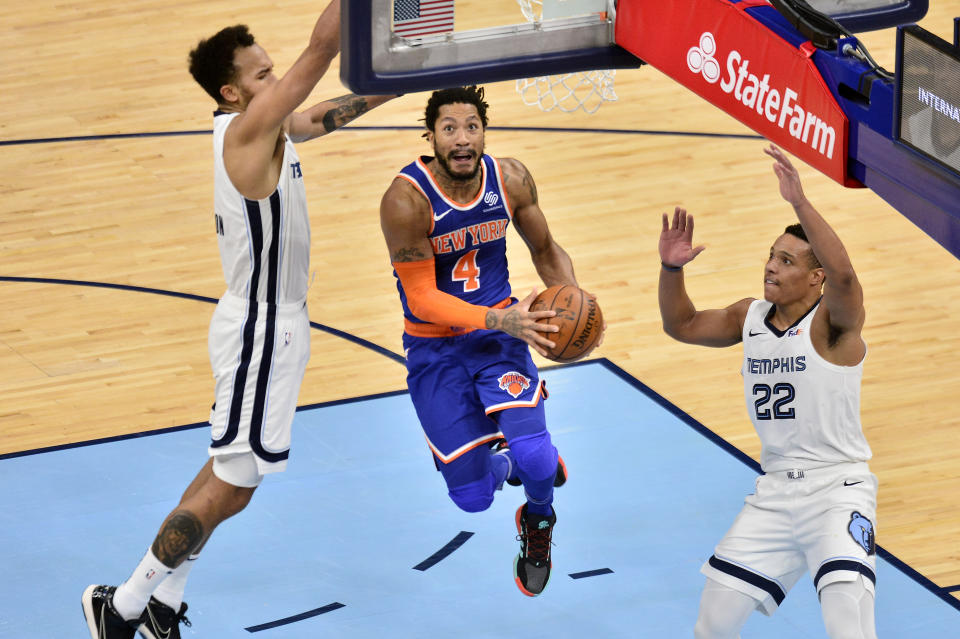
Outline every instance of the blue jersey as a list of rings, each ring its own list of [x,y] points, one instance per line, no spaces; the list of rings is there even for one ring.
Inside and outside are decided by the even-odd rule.
[[[429,236],[435,259],[437,289],[455,296],[469,303],[482,306],[495,306],[507,300],[511,294],[506,254],[506,231],[512,218],[512,213],[503,183],[502,171],[496,159],[488,155],[482,155],[480,165],[482,187],[474,200],[466,204],[458,204],[443,193],[435,178],[425,164],[433,158],[422,156],[402,169],[398,176],[410,182],[430,203],[432,220]],[[404,290],[398,278],[397,285],[408,329],[427,323],[415,316],[409,308]],[[470,329],[450,327],[450,334],[462,333]]]

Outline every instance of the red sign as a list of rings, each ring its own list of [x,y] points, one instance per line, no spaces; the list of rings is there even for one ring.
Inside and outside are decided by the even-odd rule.
[[[749,15],[744,9],[767,2],[748,1],[735,3],[725,0],[658,0],[652,1],[619,2],[614,38],[618,44],[770,140],[842,184],[849,186],[863,186],[847,173],[849,121],[824,82],[811,57],[815,49],[809,42],[798,49]]]

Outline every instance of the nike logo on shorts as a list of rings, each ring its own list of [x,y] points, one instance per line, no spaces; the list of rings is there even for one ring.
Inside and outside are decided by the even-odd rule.
[[[864,482],[861,480],[862,481],[849,482],[845,480],[844,482],[844,486],[851,486],[859,484]]]

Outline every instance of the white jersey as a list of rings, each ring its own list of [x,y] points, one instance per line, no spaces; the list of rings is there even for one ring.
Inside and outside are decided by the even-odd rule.
[[[826,361],[816,351],[810,338],[810,328],[818,303],[786,331],[779,331],[766,320],[773,303],[756,299],[749,307],[742,331],[744,354],[742,372],[747,409],[761,441],[761,467],[766,472],[814,468],[837,463],[866,461],[873,455],[863,434],[860,419],[860,394],[863,360],[855,366],[839,366]]]
[[[286,136],[282,168],[276,190],[269,196],[260,200],[251,200],[242,196],[232,183],[225,168],[223,157],[224,139],[227,128],[237,114],[217,111],[214,118],[213,142],[215,163],[214,182],[214,210],[221,260],[228,291],[241,299],[271,304],[295,303],[305,300],[308,286],[310,232],[306,197],[300,162],[292,141]]]

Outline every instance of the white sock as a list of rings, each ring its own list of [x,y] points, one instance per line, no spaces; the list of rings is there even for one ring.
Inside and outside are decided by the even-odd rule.
[[[132,619],[138,617],[144,609],[149,598],[162,581],[174,571],[155,557],[149,549],[144,557],[128,579],[116,589],[113,599],[113,603],[116,610],[124,619]]]
[[[174,612],[178,612],[182,602],[188,575],[199,555],[197,554],[192,554],[174,570],[172,574],[162,581],[160,585],[154,590],[153,596],[162,603],[172,608]]]

